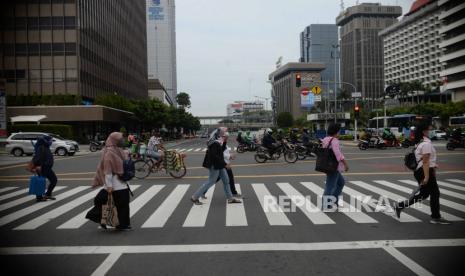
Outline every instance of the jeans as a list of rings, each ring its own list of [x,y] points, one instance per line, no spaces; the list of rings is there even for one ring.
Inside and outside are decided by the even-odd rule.
[[[235,187],[235,184],[234,177],[232,169],[226,169],[228,176],[229,180],[229,184],[231,191],[233,195],[237,195],[238,193]],[[216,182],[220,181],[221,177],[219,175],[216,181]]]
[[[429,170],[429,180],[426,185],[421,185],[412,193],[408,199],[404,201],[399,203],[398,207],[402,209],[407,207],[415,203],[423,200],[430,197],[431,216],[434,220],[441,217],[440,212],[440,207],[439,200],[440,194],[438,185],[436,180],[435,169],[431,168]],[[422,167],[414,172],[414,176],[419,184],[424,178],[424,173]]]
[[[345,181],[342,175],[339,171],[336,172],[331,174],[327,174],[326,183],[323,195],[323,207],[328,206],[328,200],[332,198],[332,196],[335,200],[336,207],[337,206],[339,197],[345,184]]]
[[[51,168],[43,167],[42,166],[42,170],[38,173],[39,176],[44,177],[48,179],[50,183],[48,187],[45,195],[48,196],[52,196],[53,189],[54,189],[57,183],[57,177],[53,170]],[[42,198],[42,196],[37,196],[38,199]]]
[[[208,189],[215,184],[218,178],[219,177],[220,177],[223,183],[224,192],[227,198],[227,199],[231,199],[233,197],[231,191],[229,184],[229,180],[228,175],[226,171],[226,169],[222,169],[218,170],[213,168],[212,166],[209,170],[209,177],[207,182],[203,183],[199,189],[194,193],[193,198],[196,199],[200,198],[203,194],[205,194]]]

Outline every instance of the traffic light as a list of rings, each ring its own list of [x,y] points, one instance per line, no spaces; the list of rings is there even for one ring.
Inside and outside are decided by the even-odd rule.
[[[296,74],[296,87],[301,87],[301,75],[300,74]]]
[[[355,119],[359,119],[360,115],[360,108],[359,106],[355,106],[354,111],[354,115]]]

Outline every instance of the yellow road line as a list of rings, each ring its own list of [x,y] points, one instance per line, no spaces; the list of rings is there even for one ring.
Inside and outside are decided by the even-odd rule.
[[[22,163],[9,166],[1,167],[0,166],[0,170],[4,170],[12,168],[24,167],[25,168],[29,161],[25,162],[27,163]],[[78,155],[80,156],[64,157],[55,159],[54,161],[58,161],[74,159],[84,157],[89,155]]]

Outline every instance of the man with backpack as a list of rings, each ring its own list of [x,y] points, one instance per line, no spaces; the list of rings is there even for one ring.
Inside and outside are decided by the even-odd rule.
[[[411,195],[408,199],[397,203],[394,207],[397,217],[400,218],[400,215],[403,209],[415,203],[430,197],[431,218],[430,223],[444,225],[452,223],[441,217],[440,212],[440,206],[439,202],[440,192],[436,178],[437,160],[437,153],[429,137],[429,133],[432,129],[432,125],[426,122],[422,122],[415,128],[415,142],[416,146],[413,152],[406,155],[405,160],[405,165],[410,169],[414,171],[414,176],[420,186]]]

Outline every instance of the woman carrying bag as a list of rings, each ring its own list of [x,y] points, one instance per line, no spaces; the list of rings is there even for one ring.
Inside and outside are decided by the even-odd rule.
[[[130,197],[130,191],[128,183],[121,180],[120,178],[124,173],[123,161],[126,159],[128,154],[122,149],[125,141],[122,133],[118,132],[114,132],[109,135],[106,141],[104,150],[103,151],[92,186],[95,187],[101,186],[102,190],[99,192],[94,200],[94,208],[90,210],[86,216],[89,219],[102,225],[102,228],[106,229],[107,224],[102,223],[102,206],[111,203],[106,208],[111,208],[111,204],[113,201],[117,211],[118,224],[115,228],[119,230],[130,230],[130,211],[129,207]]]
[[[53,189],[54,189],[57,183],[57,177],[52,168],[54,164],[54,158],[50,148],[52,144],[52,137],[45,135],[40,137],[34,145],[34,156],[31,162],[30,170],[36,173],[40,177],[47,178],[50,183],[45,194],[46,195],[36,195],[37,202],[40,202],[50,200],[55,200],[55,197],[52,196]]]
[[[322,140],[322,148],[317,159],[316,170],[326,173],[326,182],[323,197],[323,210],[327,209],[331,206],[330,201],[333,201],[336,210],[337,209],[339,197],[345,184],[345,181],[341,173],[350,170],[344,156],[340,149],[339,138],[340,124],[331,123],[328,127],[327,134],[329,135]],[[320,154],[324,152],[324,156]]]

